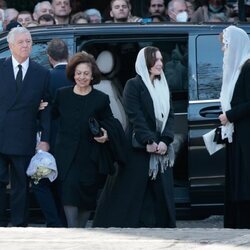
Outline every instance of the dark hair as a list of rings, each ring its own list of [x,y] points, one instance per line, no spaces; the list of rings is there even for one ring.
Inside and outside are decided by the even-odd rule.
[[[75,54],[70,60],[68,64],[66,69],[67,77],[70,81],[75,82],[74,77],[76,68],[79,64],[84,63],[88,64],[91,68],[92,72],[92,79],[90,84],[92,85],[97,84],[100,82],[101,78],[101,74],[99,69],[93,56],[90,54],[86,52],[82,51]]]
[[[54,60],[58,62],[68,60],[68,49],[67,45],[63,40],[59,39],[52,39],[48,44],[47,50],[47,54]]]
[[[38,21],[39,25],[41,21],[47,21],[45,22],[53,21],[53,24],[56,24],[55,18],[51,15],[49,14],[45,14],[41,15],[38,19]]]
[[[151,5],[151,1],[153,0],[149,0],[146,2],[146,6],[149,8]],[[168,2],[170,1],[164,0],[163,2],[166,8]]]
[[[156,59],[156,52],[159,51],[160,51],[157,47],[149,46],[147,46],[144,51],[145,60],[148,71],[150,71],[151,68],[155,65]],[[160,75],[158,76],[155,77],[159,79],[160,79]]]
[[[13,28],[18,27],[22,27],[22,25],[18,22],[14,20],[9,21],[11,22],[6,26],[6,31],[9,31]]]

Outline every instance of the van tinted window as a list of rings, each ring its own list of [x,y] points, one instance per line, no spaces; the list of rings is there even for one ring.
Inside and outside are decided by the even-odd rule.
[[[198,100],[218,99],[219,98],[222,81],[222,73],[223,53],[221,49],[221,46],[218,35],[210,35],[208,36],[198,36],[197,41],[197,71],[198,93]]]
[[[140,40],[138,37],[137,41],[126,39],[126,41],[122,41],[122,39],[117,38],[116,41],[113,37],[111,42],[106,40],[102,42],[101,39],[96,40],[84,41],[79,40],[79,44],[77,46],[80,51],[84,50],[94,55],[96,59],[102,50],[107,50],[111,51],[115,59],[115,63],[113,71],[104,75],[104,78],[111,80],[121,92],[128,79],[132,78],[136,75],[135,68],[135,63],[137,55],[140,49],[146,46],[154,46],[159,48],[162,54],[164,63],[164,71],[171,91],[175,109],[175,112],[186,112],[187,108],[188,78],[188,62],[187,39],[184,38],[180,39],[155,39],[142,37]],[[119,85],[116,83],[119,82]]]

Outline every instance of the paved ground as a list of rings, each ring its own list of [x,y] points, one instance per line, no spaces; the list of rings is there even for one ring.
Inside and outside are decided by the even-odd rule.
[[[93,229],[89,228],[83,229],[60,229],[38,228],[0,228],[0,249],[3,250],[43,250],[48,249],[59,250],[78,250],[82,249],[93,250],[135,250],[139,249],[148,250],[164,249],[177,250],[187,249],[202,250],[217,250],[240,249],[245,250],[250,248],[250,230],[244,230],[217,229],[213,228],[207,229],[202,228],[166,229],[120,229],[116,228],[104,229]]]
[[[207,218],[202,220],[177,220],[177,228],[223,228],[223,216],[211,216]]]
[[[102,229],[84,228],[86,229],[55,229],[39,227],[19,228],[0,228],[0,250],[73,250],[134,250],[161,250],[165,249],[176,250],[218,250],[226,250],[230,249],[245,250],[250,249],[250,230],[235,230],[222,228],[223,216],[213,216],[209,218],[201,221],[178,221],[176,225],[180,228],[172,229],[147,229],[143,228],[139,229],[131,229],[127,228],[123,229],[116,228]]]

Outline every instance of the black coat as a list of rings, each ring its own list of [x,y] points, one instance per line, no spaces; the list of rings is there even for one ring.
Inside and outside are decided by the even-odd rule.
[[[109,105],[109,97],[105,94],[95,89],[93,89],[87,96],[83,97],[86,101],[80,102],[82,106],[76,106],[80,103],[76,101],[77,96],[73,91],[73,87],[67,87],[58,89],[53,109],[54,115],[59,116],[59,126],[55,148],[55,155],[57,162],[59,175],[59,179],[64,180],[67,176],[73,162],[76,157],[80,157],[83,163],[90,169],[95,169],[96,173],[107,174],[112,172],[113,167],[110,160],[105,160],[106,163],[111,165],[99,165],[104,162],[100,160],[104,156],[102,151],[106,151],[109,154],[108,159],[123,162],[123,156],[121,156],[122,146],[125,140],[123,135],[124,133],[118,120],[114,118]],[[101,126],[107,129],[110,141],[103,144],[96,142],[90,132],[88,124],[88,120],[91,117],[95,117],[100,122]],[[83,174],[86,172],[79,172],[79,178],[86,181],[89,177]],[[110,144],[117,145],[116,151],[112,151]],[[84,150],[79,151],[79,147]]]
[[[232,201],[250,201],[250,133],[250,60],[248,60],[242,68],[241,72],[237,81],[235,87],[233,95],[231,102],[231,110],[227,111],[226,114],[229,121],[234,123],[234,131],[233,140],[232,144],[228,144],[228,149],[230,152],[228,155],[228,159],[226,171],[226,198]]]
[[[128,162],[125,167],[118,166],[116,175],[109,177],[100,198],[93,223],[93,227],[138,227],[141,213],[141,209],[148,180],[149,162],[150,155],[144,150],[137,150],[133,148],[131,144],[132,132],[134,130],[140,143],[146,144],[148,140],[152,139],[156,141],[164,141],[168,146],[173,140],[174,135],[173,130],[173,122],[174,114],[171,106],[168,120],[162,134],[158,135],[156,132],[153,103],[150,95],[140,76],[137,76],[127,82],[123,94],[124,107],[128,116],[129,124],[126,135],[129,146],[128,151]],[[175,213],[173,189],[172,169],[168,168],[164,174],[158,174],[157,178],[161,178],[161,184],[164,191],[166,206],[168,211],[169,221],[168,226],[175,227]]]

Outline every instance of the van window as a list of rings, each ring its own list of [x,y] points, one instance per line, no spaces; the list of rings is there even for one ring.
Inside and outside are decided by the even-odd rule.
[[[115,66],[113,72],[105,75],[105,78],[110,78],[111,81],[118,80],[120,85],[119,89],[123,88],[128,80],[136,75],[135,68],[135,62],[139,50],[146,46],[154,46],[159,48],[162,54],[164,63],[164,71],[172,96],[173,101],[175,108],[175,112],[187,112],[188,74],[188,62],[187,39],[184,38],[177,40],[172,39],[168,41],[164,39],[154,40],[145,38],[139,39],[136,41],[126,41],[119,39],[115,40],[114,37],[111,42],[96,40],[91,40],[87,42],[83,41],[79,43],[77,47],[80,51],[84,50],[92,54],[96,58],[102,50],[107,50],[111,51],[115,58]]]
[[[201,100],[217,99],[219,98],[222,81],[222,73],[223,53],[221,49],[221,46],[218,35],[210,35],[208,36],[199,36],[197,39],[197,72],[198,94],[198,99]]]
[[[48,62],[47,49],[47,42],[42,43],[34,44],[33,44],[32,48],[31,59],[32,59],[45,67],[49,69],[50,67],[49,60]]]

